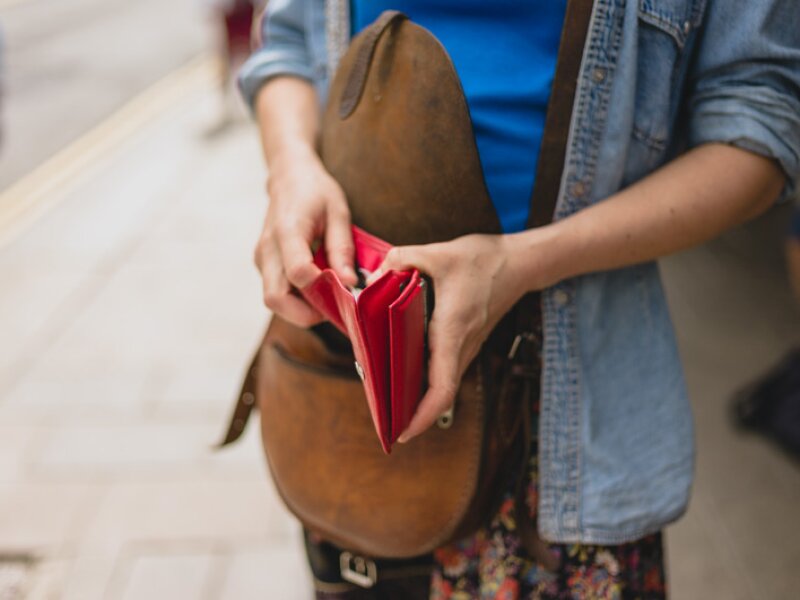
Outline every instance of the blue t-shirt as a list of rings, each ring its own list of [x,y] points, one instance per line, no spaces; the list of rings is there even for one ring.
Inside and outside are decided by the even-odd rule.
[[[555,66],[566,4],[566,0],[388,0],[351,0],[353,32],[357,33],[376,19],[386,9],[400,10],[413,21],[431,31],[447,49],[461,80],[470,112],[487,187],[505,232],[515,232],[525,229],[547,107]]]

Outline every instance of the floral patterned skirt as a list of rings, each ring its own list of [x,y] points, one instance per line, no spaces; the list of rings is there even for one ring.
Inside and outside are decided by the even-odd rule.
[[[438,550],[434,553],[435,565],[430,594],[430,600],[469,600],[473,599],[518,600],[661,600],[667,598],[663,556],[662,535],[658,533],[627,544],[606,546],[582,544],[549,544],[549,550],[558,557],[559,567],[554,571],[549,571],[530,558],[517,535],[514,514],[514,495],[510,490],[489,526],[468,538]],[[538,460],[533,455],[529,462],[526,503],[534,519],[537,503]]]
[[[371,590],[361,590],[346,585],[335,590],[329,584],[316,592],[318,600],[386,600],[396,598],[406,600],[580,600],[660,600],[667,598],[661,532],[636,541],[620,545],[550,544],[549,549],[558,559],[558,568],[552,571],[541,566],[529,556],[517,533],[514,513],[517,482],[509,480],[506,493],[498,511],[488,527],[459,542],[441,548],[434,552],[433,578],[419,577],[383,582]],[[538,459],[535,452],[529,458],[525,478],[525,503],[534,522],[536,517],[538,490]],[[539,398],[535,396],[532,400],[532,449],[537,448]],[[309,559],[313,557],[321,546],[311,546],[309,550]],[[535,362],[541,362],[540,356],[532,356]],[[539,389],[538,382],[534,382],[533,389]]]

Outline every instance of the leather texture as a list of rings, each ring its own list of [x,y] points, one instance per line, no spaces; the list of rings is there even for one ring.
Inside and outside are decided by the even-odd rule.
[[[425,355],[425,283],[417,270],[386,272],[357,293],[344,285],[328,264],[323,246],[315,254],[315,262],[322,272],[314,281],[300,291],[303,297],[326,318],[349,338],[364,386],[367,400],[375,429],[384,451],[388,454],[397,438],[404,431],[415,411],[421,396]],[[371,273],[377,270],[391,246],[357,227],[352,227],[357,267]]]

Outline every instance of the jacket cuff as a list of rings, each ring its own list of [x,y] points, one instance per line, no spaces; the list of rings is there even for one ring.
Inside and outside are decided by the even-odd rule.
[[[740,89],[728,94],[717,91],[698,95],[693,98],[689,126],[689,143],[692,148],[707,143],[726,143],[774,160],[780,165],[786,175],[787,180],[782,199],[794,193],[800,176],[800,105],[790,104],[784,96],[767,87],[754,87],[744,90]]]
[[[292,53],[277,51],[270,49],[263,49],[254,53],[244,64],[239,71],[238,80],[238,85],[244,99],[251,111],[255,111],[255,99],[258,92],[264,84],[272,78],[281,75],[293,76],[314,82],[314,70],[309,64],[297,60]]]

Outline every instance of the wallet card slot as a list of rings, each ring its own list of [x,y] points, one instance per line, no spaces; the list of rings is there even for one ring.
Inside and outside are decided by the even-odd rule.
[[[425,283],[416,271],[401,295],[389,308],[389,334],[391,353],[389,382],[390,388],[391,419],[392,429],[390,437],[392,444],[407,427],[416,411],[423,389],[425,362],[424,351],[425,339]]]
[[[345,286],[329,265],[324,246],[320,246],[314,253],[314,262],[323,271],[317,279],[300,291],[307,301],[351,340],[355,361],[355,367],[362,379],[370,412],[384,451],[389,453],[393,442],[407,425],[416,408],[421,387],[424,356],[425,318],[423,281],[417,271],[387,271],[371,282],[365,277],[366,286],[357,293]],[[356,266],[372,273],[380,267],[391,245],[353,226]]]
[[[391,366],[389,314],[389,307],[401,294],[402,285],[408,282],[413,275],[409,272],[390,271],[383,275],[364,290],[359,297],[357,304],[357,313],[364,342],[363,347],[367,364],[362,364],[366,375],[365,384],[374,393],[375,407],[378,412],[383,443],[387,451],[391,443],[392,422],[390,376]]]

